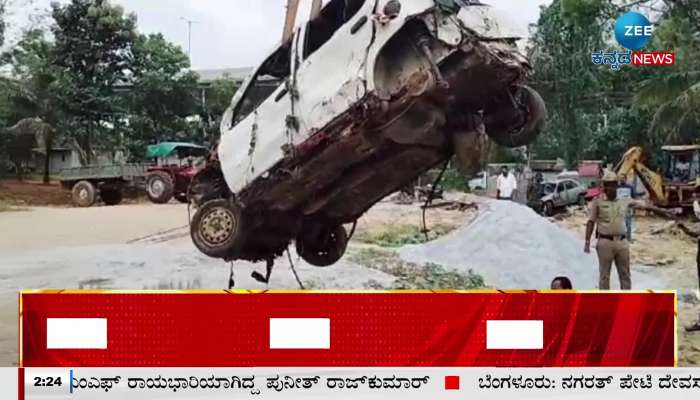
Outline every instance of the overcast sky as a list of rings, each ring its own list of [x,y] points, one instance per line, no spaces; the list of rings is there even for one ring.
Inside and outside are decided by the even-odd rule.
[[[188,43],[187,24],[182,18],[198,21],[192,27],[192,64],[195,69],[241,67],[253,66],[259,63],[280,39],[285,9],[286,0],[112,0],[113,3],[122,5],[126,10],[137,14],[139,31],[145,33],[162,32],[168,40],[180,45],[186,52]],[[540,5],[551,2],[549,0],[486,0],[486,2],[503,11],[517,24],[523,29],[537,20]],[[311,0],[302,0],[302,5],[298,18],[306,19]],[[51,0],[35,0],[33,10],[47,8]]]

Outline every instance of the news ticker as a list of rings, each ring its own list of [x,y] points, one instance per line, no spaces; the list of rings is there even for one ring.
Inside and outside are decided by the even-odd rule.
[[[560,368],[544,369],[418,368],[246,368],[224,369],[90,369],[86,368],[56,369],[27,368],[20,370],[19,400],[40,400],[161,399],[317,399],[322,398],[345,399],[474,399],[557,399],[658,399],[662,396],[671,396],[675,399],[697,399],[700,394],[700,370],[619,368],[615,369]]]
[[[540,292],[536,291],[424,292],[266,292],[244,291],[191,292],[103,292],[31,291],[20,294],[20,367],[34,368],[121,367],[223,367],[642,367],[676,367],[676,299],[674,292]]]

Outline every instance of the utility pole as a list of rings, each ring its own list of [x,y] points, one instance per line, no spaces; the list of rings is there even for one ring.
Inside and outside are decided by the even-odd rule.
[[[186,22],[188,26],[188,53],[187,53],[190,60],[191,62],[191,45],[192,29],[192,25],[194,24],[198,24],[199,22],[197,21],[188,19],[184,17],[179,18]]]

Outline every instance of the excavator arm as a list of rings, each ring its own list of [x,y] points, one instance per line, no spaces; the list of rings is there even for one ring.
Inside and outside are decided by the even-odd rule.
[[[648,191],[654,202],[660,205],[667,205],[667,199],[664,191],[663,178],[658,174],[643,164],[641,160],[643,151],[641,147],[633,147],[626,152],[621,161],[616,168],[616,172],[619,177],[626,179],[632,174],[635,173]]]

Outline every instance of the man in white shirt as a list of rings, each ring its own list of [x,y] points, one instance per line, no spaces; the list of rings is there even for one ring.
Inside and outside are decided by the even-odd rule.
[[[509,170],[507,167],[503,167],[501,175],[498,176],[497,181],[497,199],[502,200],[513,200],[513,196],[517,187],[517,181],[515,177]]]

